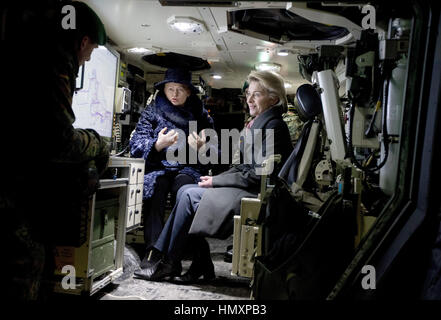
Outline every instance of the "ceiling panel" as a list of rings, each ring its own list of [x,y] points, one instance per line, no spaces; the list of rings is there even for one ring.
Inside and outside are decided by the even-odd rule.
[[[145,70],[155,72],[163,70],[163,68],[151,65],[141,59],[141,55],[127,53],[126,49],[133,47],[143,47],[159,52],[172,52],[199,57],[207,60],[211,66],[210,70],[197,72],[214,88],[232,87],[241,88],[248,74],[258,61],[273,61],[282,65],[281,75],[285,77],[291,84],[304,83],[299,74],[296,56],[292,54],[286,57],[280,57],[276,55],[276,44],[231,32],[227,30],[227,11],[235,8],[215,7],[191,7],[161,6],[160,1],[146,0],[83,0],[93,8],[102,19],[109,37],[127,57],[128,61],[137,65]],[[208,31],[199,35],[179,33],[171,29],[167,23],[167,19],[173,15],[178,16],[190,17],[203,21]],[[210,77],[215,73],[222,75],[222,80],[215,80]],[[289,90],[289,93],[294,93],[295,86]]]

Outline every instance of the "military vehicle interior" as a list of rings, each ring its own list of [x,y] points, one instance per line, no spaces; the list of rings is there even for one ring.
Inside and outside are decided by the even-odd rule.
[[[113,133],[109,140],[113,145],[112,156],[122,158],[129,156],[129,139],[143,111],[155,93],[154,83],[162,80],[168,67],[184,67],[192,70],[192,80],[216,125],[216,129],[242,129],[247,114],[242,91],[247,75],[253,70],[272,70],[284,77],[289,105],[305,126],[299,132],[298,146],[277,177],[263,176],[259,198],[242,199],[241,215],[235,216],[234,234],[225,242],[210,242],[222,252],[228,244],[233,244],[232,261],[224,265],[228,279],[226,286],[234,287],[234,280],[245,294],[231,295],[232,299],[362,299],[387,297],[389,293],[414,296],[422,278],[404,284],[399,280],[410,268],[396,270],[398,261],[407,261],[402,252],[418,252],[418,246],[409,247],[409,241],[427,218],[427,211],[415,214],[422,191],[430,194],[430,165],[422,166],[425,134],[438,132],[423,103],[434,95],[429,87],[439,65],[425,49],[433,47],[433,29],[428,29],[429,11],[420,1],[406,1],[401,4],[376,1],[338,2],[332,1],[194,1],[84,0],[102,19],[108,34],[107,55],[118,59],[116,77],[108,81],[115,84],[115,108],[109,111]],[[304,227],[283,258],[273,265],[267,259],[275,245],[281,225],[292,222]],[[142,242],[142,220],[137,220],[124,236],[118,233],[129,247]],[[124,291],[103,291],[112,296],[150,296],[137,290],[131,277],[125,277]],[[293,203],[301,204],[302,221],[293,219]],[[365,279],[375,270],[375,285]],[[172,293],[166,298],[185,299]],[[279,222],[267,218],[274,212]],[[119,246],[117,250],[121,256],[126,248]],[[111,268],[98,276],[103,277],[112,272]],[[277,272],[284,280],[274,280]],[[203,285],[195,290],[211,290]],[[94,288],[93,293],[102,289],[105,285]],[[123,176],[126,169],[121,169],[118,174]]]

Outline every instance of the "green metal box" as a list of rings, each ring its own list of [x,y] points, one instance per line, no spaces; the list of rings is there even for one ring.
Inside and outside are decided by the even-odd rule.
[[[114,268],[114,258],[115,252],[114,248],[115,232],[115,219],[118,215],[119,205],[118,199],[110,199],[112,200],[97,201],[95,205],[93,224],[93,232],[91,244],[92,246],[90,269],[93,278],[95,278]]]

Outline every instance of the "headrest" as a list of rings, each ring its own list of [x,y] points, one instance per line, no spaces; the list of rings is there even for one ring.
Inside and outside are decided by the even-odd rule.
[[[316,89],[312,85],[308,84],[304,84],[297,88],[296,99],[299,105],[297,106],[299,114],[303,121],[307,121],[313,119],[314,117],[322,112],[322,105],[320,97]]]

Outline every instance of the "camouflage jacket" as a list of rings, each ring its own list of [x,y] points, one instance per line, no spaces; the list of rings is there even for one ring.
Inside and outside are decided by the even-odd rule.
[[[72,124],[76,120],[71,106],[76,77],[78,70],[78,63],[74,55],[57,45],[50,48],[42,48],[41,52],[37,53],[35,59],[25,59],[24,54],[16,54],[11,50],[7,56],[11,61],[19,60],[22,64],[12,64],[5,69],[13,71],[13,66],[19,70],[11,75],[13,80],[5,87],[10,94],[5,98],[7,106],[12,106],[5,110],[6,119],[19,121],[15,129],[10,131],[4,126],[1,130],[1,141],[10,158],[4,157],[4,162],[10,161],[17,170],[7,170],[0,184],[0,208],[11,208],[17,213],[10,217],[14,225],[28,220],[40,234],[44,234],[43,227],[49,231],[48,222],[53,220],[53,215],[59,214],[62,205],[63,214],[67,214],[65,208],[74,208],[73,203],[91,195],[96,190],[99,174],[105,170],[109,156],[108,144],[92,129],[75,129]]]
[[[297,142],[300,136],[303,127],[303,123],[300,119],[300,117],[295,113],[291,111],[287,112],[283,114],[283,119],[286,123],[288,127],[293,145]]]
[[[62,48],[60,39],[55,38],[54,25],[48,20],[51,13],[61,11],[53,9],[58,0],[37,1],[26,1],[2,3],[0,7],[2,20],[1,55],[5,75],[1,87],[4,125],[0,126],[0,143],[3,153],[1,158],[2,176],[0,180],[0,211],[4,218],[3,243],[7,243],[5,264],[8,276],[5,290],[12,299],[37,299],[44,267],[47,278],[53,271],[47,258],[51,253],[44,248],[43,243],[55,244],[59,234],[67,234],[71,242],[77,242],[78,234],[87,221],[88,198],[83,196],[90,193],[90,169],[101,171],[106,167],[108,159],[108,146],[94,130],[72,128],[75,117],[71,107],[78,66],[76,55]]]
[[[60,48],[58,58],[54,63],[52,71],[56,80],[54,94],[54,107],[56,108],[53,113],[55,123],[59,132],[58,140],[52,155],[51,160],[55,163],[67,163],[65,164],[88,163],[88,168],[93,168],[97,167],[98,172],[102,172],[105,168],[107,164],[109,153],[109,147],[94,129],[75,129],[72,125],[75,120],[75,116],[71,106],[79,67],[75,57],[64,50]]]

